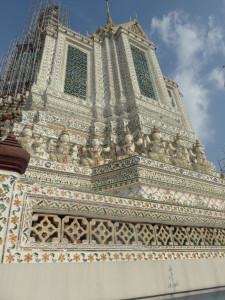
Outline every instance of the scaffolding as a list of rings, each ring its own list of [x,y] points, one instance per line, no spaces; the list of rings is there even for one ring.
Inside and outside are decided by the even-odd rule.
[[[31,5],[28,11],[21,36],[10,43],[8,51],[6,55],[0,57],[0,95],[4,96],[7,95],[16,96],[18,92],[20,93],[24,93],[26,89],[30,89],[34,81],[39,61],[40,61],[46,29],[50,27],[52,30],[57,32],[59,24],[69,28],[69,18],[66,9],[56,0],[38,0],[35,4]]]
[[[222,149],[221,156],[220,160],[219,158],[218,161],[218,162],[220,169],[221,172],[225,173],[225,145]]]

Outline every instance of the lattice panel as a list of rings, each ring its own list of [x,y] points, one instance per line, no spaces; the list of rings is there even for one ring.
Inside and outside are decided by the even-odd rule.
[[[202,231],[203,231],[204,241],[204,245],[209,246],[214,245],[215,243],[215,229],[209,228],[203,228]]]
[[[220,246],[224,246],[225,244],[225,230],[223,229],[217,229],[217,232],[215,236],[216,236],[215,241],[216,239],[216,245]]]
[[[186,228],[182,227],[171,227],[171,232],[173,237],[174,243],[174,245],[178,245],[182,246],[184,245],[188,245],[188,238],[186,230]]]
[[[58,216],[54,215],[34,214],[32,218],[31,237],[31,239],[30,237],[31,242],[59,242],[60,240],[61,219]]]
[[[103,245],[112,244],[114,243],[114,229],[113,224],[111,221],[107,221],[94,219],[90,221],[90,230],[91,228],[90,235],[90,241],[91,243],[95,243]]]
[[[135,227],[137,234],[137,238],[138,244],[147,245],[145,246],[152,245],[156,245],[156,240],[155,235],[154,226],[149,224],[137,224]]]
[[[89,241],[88,237],[89,233],[89,224],[86,218],[79,218],[66,216],[62,221],[62,240],[69,243],[81,244],[82,243],[88,243]]]
[[[131,223],[113,220],[91,219],[85,217],[69,216],[62,216],[35,213],[32,218],[30,242],[41,243],[50,243],[59,242],[68,243],[76,245],[83,244],[86,246],[87,244],[95,246],[110,246],[123,245],[128,246],[132,245],[148,247],[155,246],[225,246],[225,229],[207,228],[176,226],[161,224]]]
[[[154,89],[151,77],[151,74],[148,65],[146,57],[145,52],[138,48],[132,45],[131,44],[131,49],[133,57],[134,64],[139,85],[141,93],[141,94],[149,98],[156,100],[155,92]]]
[[[187,229],[189,240],[189,244],[192,245],[203,245],[202,232],[201,228],[193,228],[193,227],[191,228],[187,227]]]
[[[131,245],[135,243],[135,229],[134,225],[130,223],[125,223],[117,222],[114,224],[115,228],[115,240],[116,244]]]
[[[66,72],[65,83],[64,92],[82,99],[86,99],[87,95],[87,54],[74,47],[70,46],[68,46],[68,52],[67,59]]]
[[[165,225],[156,225],[155,227],[157,242],[158,245],[173,245],[172,239],[170,231],[170,227]]]

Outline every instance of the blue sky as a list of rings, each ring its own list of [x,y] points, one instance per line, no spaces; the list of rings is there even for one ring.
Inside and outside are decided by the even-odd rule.
[[[116,23],[122,23],[128,21],[130,17],[134,18],[137,12],[139,22],[150,40],[154,42],[157,48],[157,55],[163,74],[177,81],[181,91],[192,122],[200,140],[205,145],[207,158],[217,164],[217,159],[225,142],[225,90],[224,86],[225,72],[222,68],[225,63],[225,0],[109,0],[112,19]],[[71,27],[82,34],[91,33],[106,22],[106,7],[105,0],[61,0],[69,11]],[[21,33],[28,8],[31,4],[31,0],[0,0],[0,55],[7,50],[10,41]]]

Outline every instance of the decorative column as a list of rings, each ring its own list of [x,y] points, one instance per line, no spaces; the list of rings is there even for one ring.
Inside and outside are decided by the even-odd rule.
[[[135,96],[135,97],[140,95],[140,90],[136,75],[136,73],[133,61],[133,57],[132,55],[129,41],[124,29],[120,28],[118,31],[117,36],[119,35],[118,39],[121,46],[121,50],[123,51],[123,58],[125,73],[124,75],[126,79],[126,84],[128,88],[129,97],[130,96]]]
[[[112,69],[112,65],[110,49],[110,45],[109,40],[110,38],[109,33],[105,33],[104,37],[103,46],[103,65],[104,69],[103,70],[104,78],[104,82],[106,102],[106,115],[114,115],[115,103],[115,96],[114,81]]]
[[[94,86],[94,101],[96,113],[98,118],[103,116],[104,104],[105,106],[104,99],[104,92],[103,79],[102,60],[101,58],[102,54],[101,44],[100,40],[96,37],[94,35],[93,40],[93,64],[94,74],[93,79],[95,83]]]
[[[44,43],[44,47],[42,55],[39,72],[37,76],[37,80],[36,83],[38,87],[44,90],[46,89],[49,82],[49,78],[50,76],[52,63],[54,54],[56,39],[55,37],[50,35],[50,33],[47,33],[45,39]]]
[[[15,138],[14,134],[10,133],[7,139],[0,143],[0,263],[3,263],[5,245],[9,223],[9,222],[13,222],[13,215],[10,219],[10,215],[12,204],[13,195],[16,183],[16,182],[20,180],[20,176],[25,173],[27,167],[30,159],[29,153],[22,148]]]
[[[55,50],[56,38],[53,33],[51,33],[47,31],[45,39],[43,43],[43,51],[36,80],[32,87],[31,92],[32,90],[32,102],[31,104],[33,108],[42,108],[44,104],[43,96],[45,91],[49,84],[50,77],[52,64]]]
[[[116,110],[118,114],[119,114],[123,113],[123,109],[125,102],[125,97],[122,83],[121,76],[121,72],[120,68],[118,55],[116,42],[114,36],[112,36],[110,41],[110,45],[112,54],[112,57],[114,61],[112,65],[116,89],[115,91],[116,95]]]
[[[50,74],[49,87],[48,89],[58,90],[59,92],[62,87],[61,77],[62,73],[62,64],[64,51],[65,45],[65,37],[63,33],[59,31],[57,34],[57,38],[55,41],[55,48],[53,54],[52,52],[53,57],[50,67]]]

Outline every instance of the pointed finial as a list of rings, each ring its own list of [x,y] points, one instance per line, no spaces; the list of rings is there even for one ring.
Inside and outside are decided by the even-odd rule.
[[[107,25],[113,25],[112,19],[111,19],[109,7],[108,0],[106,0],[107,6]]]
[[[131,133],[129,127],[127,125],[126,130],[126,135],[130,135]]]
[[[136,12],[135,20],[137,23],[138,16]]]

